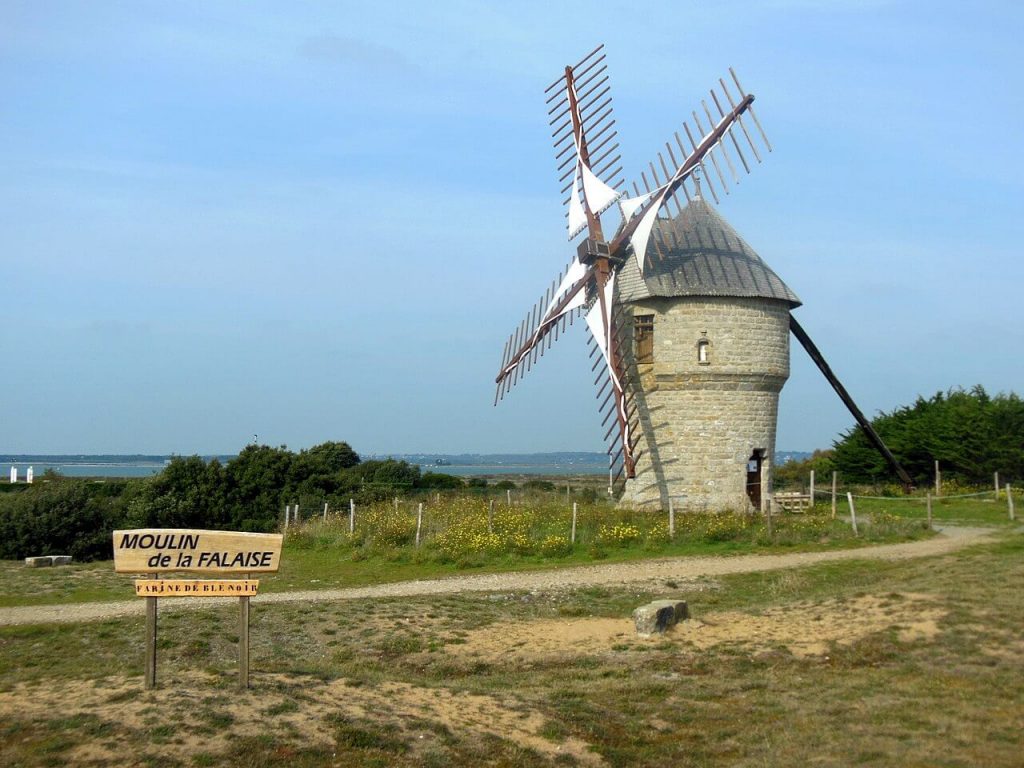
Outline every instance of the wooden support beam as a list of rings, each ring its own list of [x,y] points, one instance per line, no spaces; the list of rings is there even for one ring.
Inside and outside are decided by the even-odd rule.
[[[913,487],[913,482],[909,475],[902,467],[866,418],[826,361],[820,351],[791,313],[790,318],[791,330],[841,399],[862,429],[868,439],[885,459],[900,480],[906,492],[910,492]]]

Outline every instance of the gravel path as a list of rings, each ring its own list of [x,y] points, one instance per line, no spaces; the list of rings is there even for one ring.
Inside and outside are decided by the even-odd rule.
[[[854,549],[772,555],[696,556],[572,567],[555,570],[447,577],[442,579],[409,581],[354,588],[298,591],[264,594],[253,598],[254,604],[264,604],[314,600],[318,602],[385,597],[404,597],[471,592],[548,591],[593,585],[630,584],[666,580],[687,581],[702,577],[775,570],[843,560],[898,560],[944,554],[982,541],[994,532],[990,529],[949,526],[940,530],[940,535],[927,540]],[[0,608],[0,626],[43,623],[70,623],[144,614],[145,602],[136,598],[125,601]],[[223,598],[191,598],[161,601],[161,610],[183,610],[225,603]]]

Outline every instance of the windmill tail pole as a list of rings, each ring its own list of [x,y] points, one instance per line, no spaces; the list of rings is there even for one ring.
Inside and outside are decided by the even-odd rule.
[[[910,492],[913,487],[913,481],[888,448],[858,407],[830,367],[817,347],[791,313],[790,318],[791,330],[844,403],[864,432],[868,439],[884,458],[899,478],[906,492]]]

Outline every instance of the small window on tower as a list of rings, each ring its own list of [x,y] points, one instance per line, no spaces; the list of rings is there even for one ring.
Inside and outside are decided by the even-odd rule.
[[[710,342],[702,333],[702,337],[697,341],[697,360],[700,365],[710,365]]]
[[[640,364],[653,364],[653,353],[654,315],[635,315],[634,320],[635,350],[636,362]]]

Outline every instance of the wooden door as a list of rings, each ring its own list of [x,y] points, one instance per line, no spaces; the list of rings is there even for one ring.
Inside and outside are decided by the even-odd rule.
[[[764,451],[760,449],[755,449],[747,463],[747,477],[746,486],[747,494],[756,511],[761,509],[762,490],[761,485],[763,458]]]

